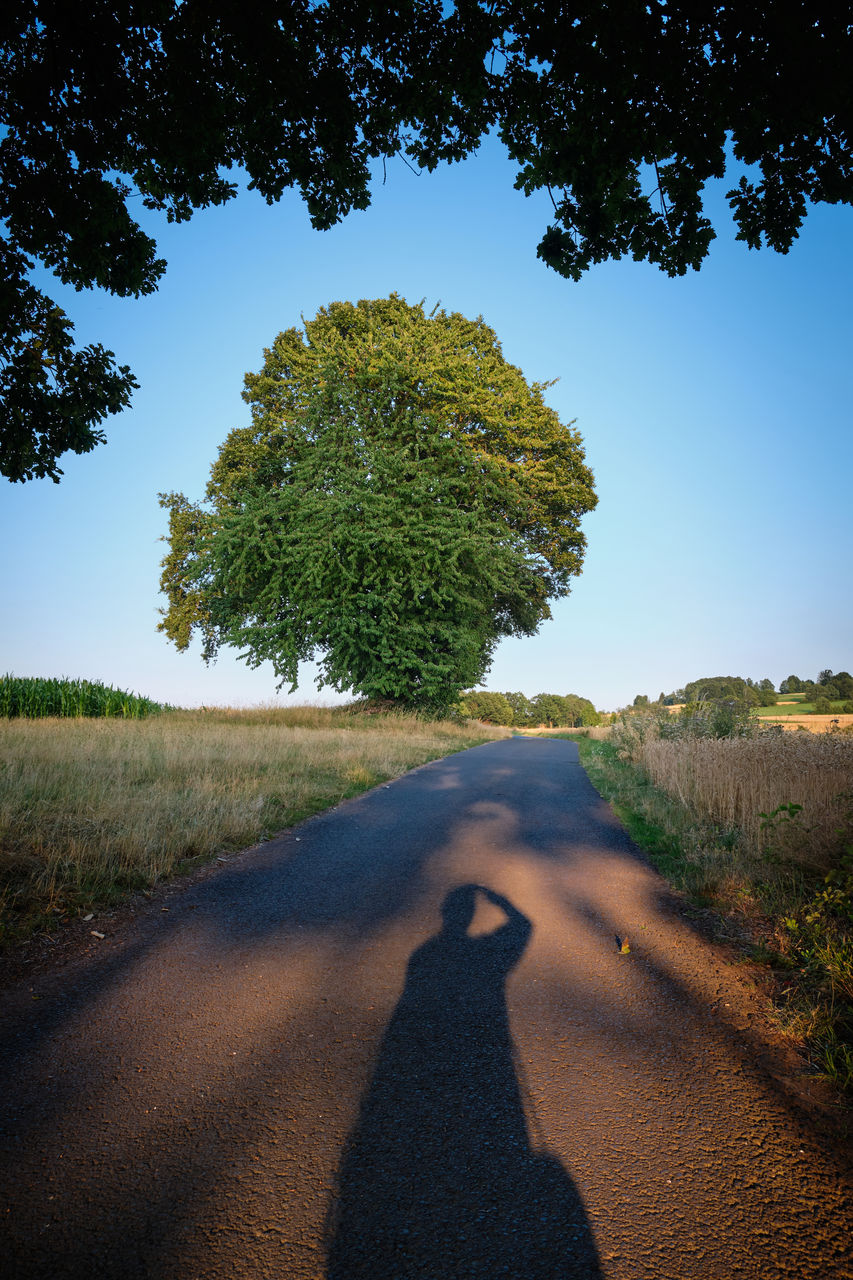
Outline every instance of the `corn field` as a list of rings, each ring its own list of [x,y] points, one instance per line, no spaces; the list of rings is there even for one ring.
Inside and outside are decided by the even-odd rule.
[[[63,678],[41,678],[19,677],[8,674],[0,678],[0,717],[36,719],[50,717],[68,718],[91,717],[112,717],[128,719],[138,719],[165,711],[164,706],[152,700],[96,682]]]

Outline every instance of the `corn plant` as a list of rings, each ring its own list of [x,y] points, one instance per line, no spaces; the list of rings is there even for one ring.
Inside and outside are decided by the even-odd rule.
[[[137,719],[169,709],[150,699],[93,681],[49,678],[17,677],[7,673],[0,678],[0,716],[8,718],[21,717],[33,719],[48,717],[110,717]]]

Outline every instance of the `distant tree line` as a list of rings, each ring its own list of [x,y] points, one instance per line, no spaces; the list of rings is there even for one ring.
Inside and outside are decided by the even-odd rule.
[[[846,671],[834,673],[829,668],[820,672],[816,681],[801,679],[793,674],[780,683],[778,693],[769,677],[759,680],[730,676],[707,677],[689,682],[683,687],[668,694],[660,693],[655,704],[645,695],[637,695],[632,704],[634,708],[640,709],[654,705],[670,706],[688,703],[734,701],[748,708],[776,705],[779,694],[805,694],[804,701],[815,703],[817,709],[831,711],[833,703],[853,701],[853,677]]]
[[[804,693],[807,700],[812,701],[823,698],[829,701],[848,700],[853,699],[853,676],[845,671],[834,673],[829,668],[820,672],[816,681],[802,679],[792,674],[780,683],[779,693]]]
[[[774,705],[777,699],[777,693],[771,680],[767,677],[756,682],[751,679],[732,676],[716,676],[697,679],[668,694],[660,693],[657,700],[657,705],[670,706],[703,701],[735,700],[752,707]],[[636,695],[632,706],[639,708],[653,705],[647,695]]]
[[[529,699],[521,692],[470,691],[463,694],[460,704],[460,714],[489,723],[514,727],[570,727],[593,726],[601,723],[601,716],[590,700],[574,694],[562,695],[541,693]]]

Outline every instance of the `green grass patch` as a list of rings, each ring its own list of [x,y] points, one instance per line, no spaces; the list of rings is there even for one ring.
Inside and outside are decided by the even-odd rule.
[[[811,868],[795,857],[801,817],[800,805],[784,805],[763,819],[763,845],[759,849],[739,828],[716,825],[696,815],[675,796],[652,784],[642,767],[620,756],[615,743],[578,738],[581,762],[599,793],[610,802],[628,832],[664,877],[697,907],[710,908],[720,919],[735,925],[750,959],[765,966],[781,1024],[806,1049],[815,1067],[841,1090],[853,1091],[853,843],[843,840],[828,874]]]
[[[773,706],[755,708],[755,714],[760,717],[770,717],[777,718],[791,715],[800,716],[814,711],[814,702],[799,701],[791,705],[777,704]]]
[[[798,700],[791,704],[778,702],[772,706],[755,708],[755,714],[760,717],[768,717],[777,718],[787,716],[799,716],[814,713],[816,709],[815,701],[805,701],[805,695],[788,695],[787,696]],[[837,715],[845,714],[844,709],[846,702],[842,700],[831,701],[829,714]]]

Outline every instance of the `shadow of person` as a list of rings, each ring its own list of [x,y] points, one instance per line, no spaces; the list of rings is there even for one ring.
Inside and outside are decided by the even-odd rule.
[[[473,1277],[511,1277],[520,1280],[594,1280],[601,1276],[596,1249],[580,1197],[558,1159],[531,1148],[516,1069],[505,995],[506,978],[522,956],[533,926],[506,898],[470,883],[450,891],[442,907],[442,930],[415,951],[409,960],[405,988],[384,1035],[374,1074],[340,1164],[336,1197],[329,1216],[328,1280],[466,1280]],[[503,911],[506,921],[487,935],[469,935],[479,892]]]

